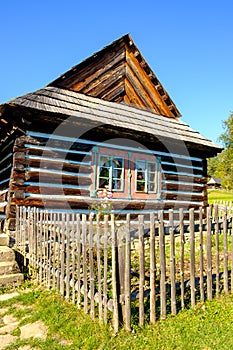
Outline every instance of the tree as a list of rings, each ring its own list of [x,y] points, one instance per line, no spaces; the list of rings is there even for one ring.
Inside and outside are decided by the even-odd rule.
[[[222,181],[222,186],[228,190],[233,188],[233,112],[231,112],[229,118],[223,122],[224,132],[220,135],[219,139],[222,143],[225,149],[215,158],[208,160],[208,175],[214,177],[219,177]]]

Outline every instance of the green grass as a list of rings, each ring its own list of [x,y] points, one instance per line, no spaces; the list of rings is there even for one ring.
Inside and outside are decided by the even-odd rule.
[[[233,201],[233,191],[219,190],[208,190],[208,201],[210,204],[215,202],[213,201]]]
[[[10,306],[9,311],[22,318],[22,324],[29,321],[42,320],[49,328],[48,336],[46,341],[34,340],[19,340],[15,343],[6,349],[13,350],[27,344],[38,349],[46,349],[55,350],[68,349],[72,350],[81,349],[157,349],[193,349],[233,349],[233,325],[232,321],[233,307],[233,295],[225,296],[215,300],[206,302],[205,305],[198,304],[194,310],[186,310],[181,312],[175,317],[169,316],[166,320],[157,322],[155,326],[147,325],[144,329],[136,328],[131,332],[127,332],[122,330],[116,335],[114,335],[110,326],[99,325],[98,320],[92,321],[90,317],[86,315],[75,306],[67,302],[54,292],[32,288],[29,293],[24,293],[17,297],[6,302],[1,302],[0,307]],[[17,308],[13,305],[20,303],[25,306],[25,313],[19,314]],[[29,306],[33,306],[29,313]],[[26,314],[28,319],[23,319]],[[62,338],[63,344],[59,344]],[[13,332],[17,335],[17,331]]]

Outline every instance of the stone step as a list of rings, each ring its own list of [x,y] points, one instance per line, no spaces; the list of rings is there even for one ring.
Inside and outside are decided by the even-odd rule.
[[[0,276],[6,274],[12,274],[19,273],[20,271],[18,265],[16,261],[12,261],[8,262],[7,261],[5,262],[0,262]]]
[[[23,282],[24,278],[23,274],[21,273],[18,273],[14,274],[9,274],[0,276],[0,286],[15,286],[19,285]]]
[[[8,235],[4,233],[0,232],[0,246],[8,246],[9,244],[9,235]]]
[[[15,255],[14,251],[10,248],[6,246],[0,246],[0,262],[11,262],[15,261]]]

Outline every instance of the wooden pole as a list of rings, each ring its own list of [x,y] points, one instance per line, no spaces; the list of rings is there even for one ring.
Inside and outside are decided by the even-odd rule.
[[[139,276],[139,325],[141,327],[145,326],[144,325],[144,294],[145,274],[145,265],[144,236],[144,218],[143,214],[138,216],[139,222]]]
[[[83,259],[82,263],[83,273],[83,279],[84,297],[84,311],[87,315],[88,311],[88,293],[87,274],[87,243],[86,239],[87,233],[87,223],[86,216],[84,213],[82,216],[82,247]]]
[[[212,222],[211,213],[211,209],[209,206],[207,209],[207,299],[210,300],[212,299],[212,237],[211,226]]]
[[[216,296],[218,297],[220,294],[220,257],[219,252],[220,254],[219,243],[219,209],[217,204],[215,204],[214,207],[214,212],[215,230],[215,237],[216,255]]]
[[[203,304],[205,296],[204,293],[204,269],[203,250],[203,209],[201,206],[199,209],[199,230],[200,248],[200,299]]]
[[[65,248],[66,266],[66,292],[65,296],[66,300],[69,300],[70,296],[70,252],[70,229],[68,223],[70,223],[70,216],[67,212],[66,214],[66,219],[67,217],[66,224],[66,238],[65,243],[66,250]]]
[[[103,304],[102,291],[101,274],[102,270],[101,261],[101,257],[100,238],[101,229],[100,226],[100,214],[97,214],[96,221],[96,226],[97,234],[96,241],[97,259],[97,265],[98,291],[98,305],[99,317],[99,321],[102,322],[103,320]]]
[[[195,305],[195,241],[194,222],[194,208],[191,208],[189,211],[189,216],[190,234],[190,273],[191,291],[191,304],[193,308]]]
[[[224,290],[225,294],[228,294],[229,290],[228,283],[228,246],[227,227],[227,207],[224,207],[223,212],[223,240],[224,258]]]
[[[108,262],[108,215],[104,215],[104,274],[103,293],[103,297],[104,315],[104,323],[107,324],[107,280]]]
[[[94,300],[94,267],[93,248],[93,236],[94,232],[93,227],[93,221],[91,216],[89,219],[89,254],[90,272],[90,314],[93,319],[94,319],[95,315]]]
[[[184,246],[185,242],[184,231],[184,215],[183,208],[180,208],[179,211],[179,216],[180,234],[180,269],[181,287],[181,307],[183,311],[185,307],[184,296]]]
[[[117,290],[117,279],[118,281],[117,274],[117,269],[118,271],[117,264],[117,240],[115,226],[115,221],[114,214],[111,214],[111,228],[112,248],[112,283],[113,313],[113,324],[114,332],[117,333],[119,329],[119,322],[118,303],[118,299],[119,301]]]
[[[125,285],[124,291],[125,299],[125,318],[124,316],[125,322],[125,329],[128,331],[132,330],[131,329],[131,302],[130,298],[131,288],[131,249],[130,228],[130,214],[127,214],[126,219],[125,240],[125,281],[124,285]]]
[[[171,313],[172,315],[176,315],[177,311],[176,304],[176,268],[175,263],[176,265],[175,256],[175,246],[174,227],[174,216],[173,209],[170,209],[169,212],[169,221],[170,241],[170,264],[171,284]]]
[[[151,212],[150,217],[150,322],[151,324],[155,324],[156,320],[156,271],[156,267],[155,246],[155,214]]]
[[[77,306],[79,310],[81,307],[81,278],[80,274],[81,270],[81,232],[81,221],[80,214],[76,214],[76,234],[77,254]]]
[[[61,265],[60,282],[60,293],[63,297],[64,295],[64,286],[65,268],[65,228],[66,220],[65,213],[62,213],[62,218],[61,235]]]
[[[75,247],[76,249],[75,240],[75,215],[76,214],[72,213],[71,220],[72,224],[71,225],[71,247],[72,253],[71,251],[72,267],[71,285],[72,291],[72,299],[73,305],[75,302]]]
[[[159,241],[160,261],[160,308],[161,318],[164,319],[166,318],[166,266],[165,245],[164,227],[163,216],[163,210],[158,211],[159,229]]]

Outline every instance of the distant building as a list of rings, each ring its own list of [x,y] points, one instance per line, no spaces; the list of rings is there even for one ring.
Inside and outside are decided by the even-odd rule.
[[[207,183],[208,188],[213,189],[217,189],[221,188],[221,179],[217,178],[215,178],[211,177],[211,178]]]

